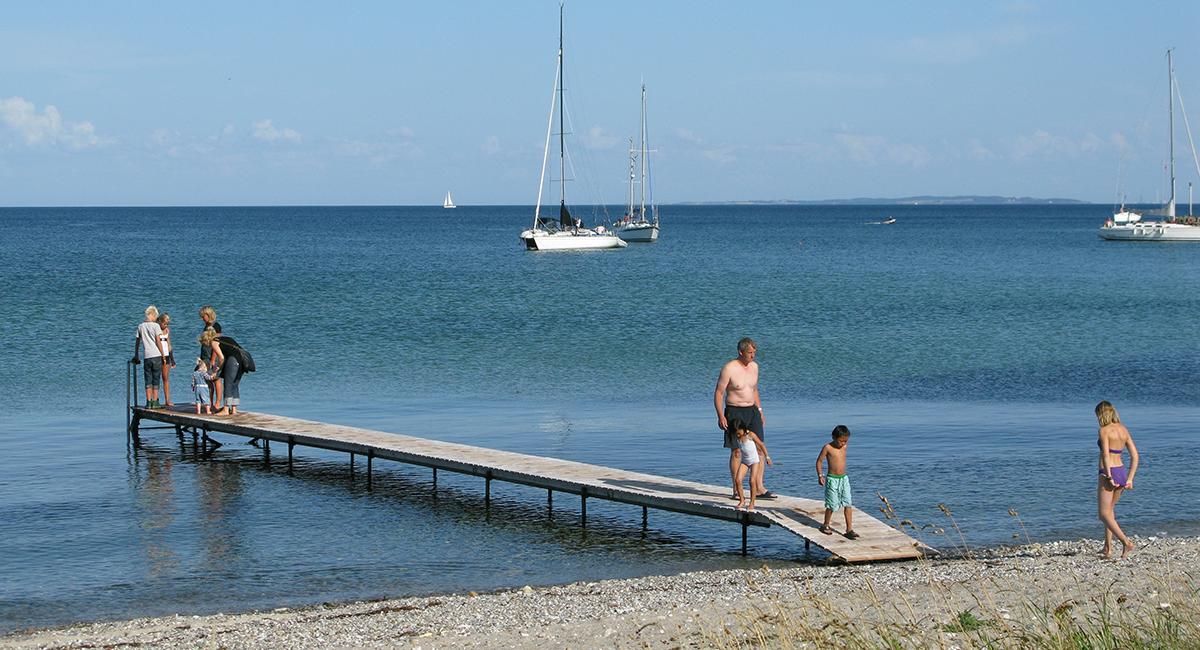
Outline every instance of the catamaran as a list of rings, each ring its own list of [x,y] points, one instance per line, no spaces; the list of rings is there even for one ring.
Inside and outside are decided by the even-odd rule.
[[[448,209],[453,209],[457,207],[452,200],[450,191],[447,191],[447,193],[443,203],[443,208]]]
[[[1108,240],[1135,241],[1200,241],[1200,224],[1194,214],[1182,217],[1176,215],[1174,142],[1174,101],[1178,98],[1198,175],[1200,175],[1200,158],[1197,158],[1183,101],[1178,89],[1172,61],[1172,50],[1168,49],[1167,56],[1169,79],[1168,107],[1169,111],[1168,131],[1169,135],[1169,150],[1170,198],[1162,209],[1144,212],[1137,212],[1122,205],[1111,218],[1099,229],[1099,237]],[[1147,216],[1163,217],[1158,220],[1143,220]],[[1189,199],[1189,214],[1192,211]]]
[[[539,181],[537,200],[532,227],[520,233],[520,238],[527,250],[572,250],[625,248],[628,244],[603,226],[584,228],[582,221],[571,216],[565,200],[566,190],[565,109],[563,105],[563,26],[562,7],[560,4],[560,27],[557,65],[541,173]],[[543,192],[550,153],[556,108],[558,113],[559,157],[559,179],[560,201],[558,218],[543,217],[541,213]]]
[[[646,211],[649,170],[646,117],[646,89],[643,83],[641,90],[640,147],[635,151],[631,139],[630,149],[629,191],[627,209],[623,219],[613,226],[617,236],[626,241],[633,242],[655,242],[659,236],[660,228],[657,207],[653,205],[653,197],[651,193],[651,211],[653,215],[653,221],[648,220]],[[640,186],[640,202],[635,203],[635,183]],[[640,161],[640,179],[635,172]]]

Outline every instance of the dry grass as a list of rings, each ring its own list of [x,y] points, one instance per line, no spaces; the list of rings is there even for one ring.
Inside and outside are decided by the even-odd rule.
[[[811,584],[785,600],[753,597],[746,602],[759,603],[732,616],[721,629],[704,631],[700,644],[717,648],[941,648],[947,650],[1029,648],[1061,650],[1200,649],[1200,567],[1147,563],[1120,573],[1121,577],[1106,585],[1090,563],[1048,557],[1034,544],[1035,555],[1028,564],[1015,564],[1011,572],[987,572],[997,562],[979,558],[968,544],[947,506],[938,505],[949,526],[919,526],[897,517],[886,497],[880,495],[883,517],[894,526],[943,535],[956,560],[918,560],[924,579],[919,588],[907,587],[882,593],[866,572],[851,575],[836,594],[822,594]],[[962,584],[939,578],[940,569],[952,564],[976,577]],[[1017,510],[1008,510],[1026,541],[1030,539]]]

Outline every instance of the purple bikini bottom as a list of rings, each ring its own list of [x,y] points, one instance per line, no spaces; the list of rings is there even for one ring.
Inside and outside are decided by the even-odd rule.
[[[1123,466],[1111,466],[1110,469],[1112,482],[1118,487],[1124,487],[1127,482],[1127,477],[1126,468]],[[1100,470],[1100,476],[1104,476],[1103,470]]]

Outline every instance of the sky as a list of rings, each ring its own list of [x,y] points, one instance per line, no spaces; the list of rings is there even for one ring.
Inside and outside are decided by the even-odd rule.
[[[924,195],[996,195],[1070,198],[1101,203],[1162,201],[1166,195],[1167,48],[1175,46],[1176,77],[1194,127],[1200,131],[1200,2],[1189,1],[807,2],[571,0],[566,4],[565,81],[570,203],[622,203],[627,192],[628,139],[638,134],[639,84],[647,86],[653,196],[658,202],[827,199]],[[0,206],[267,205],[432,205],[450,189],[459,205],[532,204],[537,196],[557,52],[558,2],[61,2],[8,3],[0,29]],[[1181,118],[1175,115],[1179,201],[1197,177]]]

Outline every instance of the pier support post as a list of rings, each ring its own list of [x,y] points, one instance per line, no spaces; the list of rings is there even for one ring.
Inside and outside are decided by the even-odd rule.
[[[490,507],[490,487],[492,479],[490,470],[485,474],[485,507]]]
[[[643,532],[648,526],[648,510],[647,506],[642,506],[642,524]]]
[[[372,481],[372,469],[374,452],[369,450],[368,454],[367,471],[367,478],[368,490],[371,490],[373,486]]]
[[[133,412],[129,426],[129,433],[135,443],[139,442],[139,430],[141,417],[137,412]]]
[[[747,539],[749,523],[748,522],[748,514],[743,513],[741,524],[742,528],[742,536],[741,554],[746,557],[747,554]]]
[[[293,437],[289,436],[288,443],[288,469],[290,473],[293,468],[293,450],[295,443]]]
[[[435,466],[432,470],[432,488],[435,493],[437,489],[438,470]]]
[[[581,489],[581,526],[586,528],[587,523],[587,510],[586,501],[587,497],[586,488]]]
[[[354,476],[355,464],[355,455],[352,451],[350,454],[350,473],[352,480]]]
[[[810,548],[811,542],[809,539],[805,538],[805,549],[806,553],[809,552]]]
[[[179,437],[182,441],[183,435],[183,428],[180,424],[175,424],[175,430],[178,438]]]
[[[265,451],[268,456],[269,456],[270,452],[270,440],[266,438],[263,438],[264,451]]]

